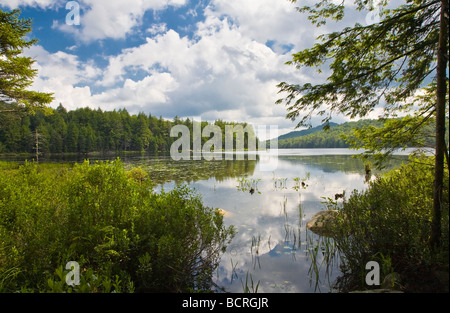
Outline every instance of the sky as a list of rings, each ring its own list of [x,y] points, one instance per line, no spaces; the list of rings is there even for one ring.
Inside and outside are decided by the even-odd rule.
[[[323,79],[316,71],[310,69],[298,70],[284,63],[292,59],[292,54],[312,46],[319,35],[333,31],[337,28],[366,22],[365,14],[350,14],[340,24],[330,23],[320,28],[313,26],[305,15],[296,10],[296,4],[286,0],[84,0],[75,1],[57,0],[0,0],[0,8],[7,10],[18,8],[22,10],[21,17],[33,18],[33,29],[30,37],[39,39],[38,43],[23,53],[37,60],[34,67],[39,70],[32,89],[44,92],[53,92],[55,99],[50,106],[55,108],[61,103],[68,111],[83,107],[100,108],[105,111],[126,108],[131,115],[141,112],[168,119],[200,117],[204,121],[224,120],[250,123],[256,125],[277,125],[280,135],[294,129],[297,123],[285,118],[287,112],[284,105],[276,105],[275,101],[282,97],[276,85],[283,81],[291,83],[316,83]],[[340,115],[332,120],[339,123],[348,120]],[[313,124],[320,125],[321,118],[313,118]]]

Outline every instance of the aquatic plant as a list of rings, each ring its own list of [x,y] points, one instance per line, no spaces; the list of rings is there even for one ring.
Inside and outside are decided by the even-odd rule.
[[[256,191],[258,194],[262,194],[261,193],[258,189],[258,183],[262,180],[260,179],[248,179],[245,177],[240,177],[242,178],[238,178],[237,181],[239,185],[236,186],[238,191],[247,192],[248,192],[253,195]]]
[[[249,274],[248,270],[246,276],[245,281],[245,285],[242,280],[241,278],[242,289],[243,287],[243,293],[257,293],[259,287],[260,281],[258,281],[255,285],[255,282],[253,280],[252,274],[249,275]],[[250,282],[250,287],[249,285]]]

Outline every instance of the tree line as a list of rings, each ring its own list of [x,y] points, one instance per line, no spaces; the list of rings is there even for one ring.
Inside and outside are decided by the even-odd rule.
[[[126,109],[110,111],[102,111],[101,109],[81,108],[69,112],[61,104],[49,114],[38,111],[33,115],[26,114],[20,117],[16,115],[8,116],[4,114],[0,126],[0,153],[36,153],[36,149],[43,154],[102,152],[117,151],[144,151],[153,153],[170,151],[170,147],[177,137],[170,137],[171,128],[175,125],[185,125],[192,131],[194,122],[188,118],[183,120],[177,117],[172,120],[168,120],[158,117],[141,113],[132,116]],[[226,122],[218,119],[214,124],[220,127],[223,134],[227,125],[235,126],[240,125],[245,128],[248,124],[242,123]],[[246,133],[244,146],[247,147],[249,134]],[[201,125],[202,130],[209,123],[202,120]],[[238,138],[234,135],[233,147],[236,147]],[[207,141],[208,137],[202,137],[202,144]],[[191,135],[191,148],[193,139]],[[221,140],[226,140],[224,135]],[[250,132],[254,133],[252,127]]]

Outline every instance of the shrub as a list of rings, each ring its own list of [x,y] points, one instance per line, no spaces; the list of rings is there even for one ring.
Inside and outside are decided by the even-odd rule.
[[[154,193],[150,180],[135,178],[145,177],[141,170],[126,172],[121,161],[91,164],[87,162],[72,168],[53,166],[49,167],[33,164],[26,164],[17,170],[0,171],[0,291],[100,292],[121,291],[151,292],[156,291],[184,292],[191,291],[210,291],[212,287],[212,273],[218,265],[219,258],[234,233],[233,227],[224,227],[222,216],[215,210],[204,206],[199,196],[186,186],[178,186],[170,192]],[[82,286],[75,288],[62,284],[62,268],[68,261],[77,261],[83,268]],[[111,288],[113,281],[117,287]]]
[[[366,273],[365,265],[370,261],[378,261],[383,270],[382,277],[394,271],[400,274],[406,290],[410,291],[420,283],[416,281],[421,278],[416,274],[420,271],[422,275],[430,275],[430,270],[443,269],[448,272],[448,236],[449,232],[448,197],[448,179],[445,184],[442,222],[443,238],[444,245],[440,251],[431,251],[429,247],[433,201],[433,166],[431,160],[423,158],[413,160],[410,164],[404,165],[399,169],[390,172],[370,184],[369,188],[363,192],[354,191],[348,200],[344,202],[335,231],[335,239],[343,260],[343,275],[338,281],[339,288],[344,291],[359,288],[367,288],[364,282]],[[427,268],[428,274],[423,270]]]

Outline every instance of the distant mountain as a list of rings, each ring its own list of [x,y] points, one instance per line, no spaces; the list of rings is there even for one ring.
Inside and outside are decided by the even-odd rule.
[[[278,140],[288,139],[305,136],[311,134],[318,132],[323,131],[323,129],[326,124],[321,124],[323,125],[317,126],[312,128],[299,131],[293,131],[286,134],[282,135],[278,137]],[[339,124],[332,122],[329,123],[330,128],[337,126],[339,126]]]
[[[307,130],[295,131],[279,137],[278,144],[278,148],[348,148],[349,144],[342,138],[342,134],[350,134],[352,130],[365,127],[370,125],[380,127],[383,123],[378,120],[369,120],[367,119],[354,122],[347,122],[342,124],[330,123],[330,130],[323,130],[324,124]]]

